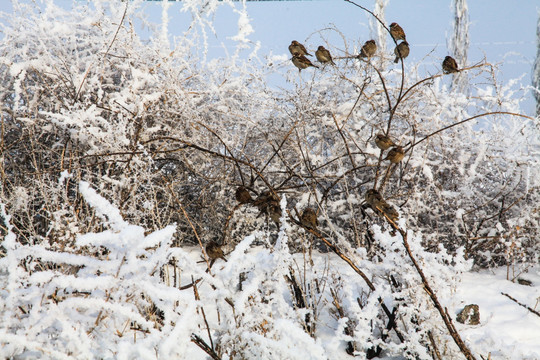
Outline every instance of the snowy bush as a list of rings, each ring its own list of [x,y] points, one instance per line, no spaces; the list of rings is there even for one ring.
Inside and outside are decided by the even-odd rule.
[[[364,283],[345,280],[356,276],[348,267],[325,262],[324,257],[293,256],[289,251],[287,221],[283,218],[277,243],[268,249],[248,250],[257,237],[268,237],[263,233],[256,233],[240,242],[224,265],[212,276],[187,253],[179,248],[171,248],[174,225],[146,234],[144,228],[126,223],[117,209],[93,190],[88,183],[82,182],[78,188],[105,229],[101,232],[78,235],[73,252],[52,251],[40,245],[23,245],[18,242],[3,206],[2,211],[8,231],[3,243],[7,255],[0,259],[2,322],[0,329],[1,353],[3,357],[56,358],[128,358],[185,357],[189,353],[197,354],[194,342],[203,343],[208,337],[218,353],[236,358],[267,358],[314,359],[341,358],[340,351],[346,342],[351,351],[365,352],[376,346],[390,354],[407,353],[425,357],[426,332],[419,326],[433,317],[432,308],[423,296],[418,296],[415,289],[422,285],[412,271],[404,271],[405,276],[392,275],[397,265],[403,267],[404,252],[399,240],[375,227],[377,239],[388,254],[378,265],[354,258],[375,273],[378,290],[372,293]],[[421,260],[432,266],[429,275],[443,293],[451,290],[459,273],[469,267],[464,263],[451,268],[446,264],[453,259],[443,252],[437,255],[424,252],[416,238],[414,250],[425,257]],[[401,321],[418,325],[416,332],[409,333],[401,344],[376,340],[385,333],[379,303],[381,297],[400,310]],[[445,338],[444,331],[435,328],[428,331]],[[185,287],[182,279],[191,279]]]
[[[183,9],[193,14],[192,28],[170,46],[166,22],[146,41],[134,30],[133,21],[145,22],[139,2],[100,1],[75,3],[68,11],[47,0],[42,8],[15,1],[16,15],[4,21],[0,46],[0,92],[2,104],[2,184],[0,198],[5,207],[1,254],[3,322],[0,335],[4,356],[93,357],[185,357],[185,353],[234,358],[342,358],[344,352],[369,357],[381,354],[427,359],[437,343],[450,356],[458,352],[433,300],[423,290],[427,281],[443,299],[470,266],[516,265],[520,270],[539,260],[539,137],[537,125],[520,113],[518,83],[499,84],[489,62],[464,69],[470,86],[464,93],[451,87],[450,76],[421,77],[418,64],[392,64],[393,56],[380,53],[369,60],[356,59],[357,47],[340,46],[352,55],[320,70],[298,72],[284,56],[274,56],[267,64],[247,42],[250,28],[245,8],[238,7],[237,51],[229,58],[207,61],[206,38],[217,6],[234,6],[231,2],[184,0]],[[211,240],[223,244],[230,260],[218,269],[198,264],[186,247],[195,244],[202,248]],[[407,151],[400,164],[390,164],[373,141],[383,131]],[[368,189],[376,189],[399,213],[399,219],[386,218],[364,201]],[[301,216],[307,207],[315,210],[320,225],[315,229],[307,227]],[[234,192],[243,185],[254,199],[238,205]],[[280,77],[287,86],[275,90],[265,82],[267,73]],[[329,259],[319,252],[335,252]]]

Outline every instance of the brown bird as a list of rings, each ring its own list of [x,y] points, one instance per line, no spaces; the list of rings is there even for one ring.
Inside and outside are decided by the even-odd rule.
[[[278,196],[273,193],[273,192],[266,190],[261,193],[254,202],[254,205],[258,207],[261,211],[264,208],[268,207],[268,204],[275,203],[275,204],[279,204],[280,200]]]
[[[365,201],[370,205],[373,210],[381,209],[386,202],[385,201],[377,190],[373,189],[371,189],[366,192],[365,197]]]
[[[302,69],[305,69],[311,66],[318,68],[320,68],[319,67],[311,63],[312,62],[303,55],[296,55],[291,58],[293,64],[299,69],[299,73]]]
[[[309,54],[303,44],[302,44],[295,40],[293,40],[289,46],[288,48],[290,52],[293,56],[300,55],[307,55],[311,56],[313,55]]]
[[[236,191],[235,196],[237,201],[241,204],[247,204],[252,202],[253,200],[248,190],[243,186],[239,186]]]
[[[392,146],[393,146],[397,145],[387,136],[382,134],[377,134],[375,140],[376,145],[379,149],[384,150],[386,150]]]
[[[303,212],[300,219],[301,224],[307,228],[311,229],[316,230],[319,224],[318,222],[317,215],[315,210],[311,208],[306,208]]]
[[[384,214],[394,222],[399,216],[399,214],[392,205],[388,204],[382,197],[379,192],[374,189],[371,189],[366,192],[365,197],[366,202],[370,205],[373,210],[379,214]]]
[[[406,36],[404,31],[401,26],[394,22],[390,24],[390,33],[393,38],[396,42],[399,40],[406,40]]]
[[[272,192],[268,191],[264,191],[254,202],[253,204],[258,207],[259,211],[259,217],[263,214],[269,215],[272,220],[277,224],[279,224],[281,216],[281,212],[280,201],[279,197]]]
[[[227,261],[224,256],[224,253],[221,247],[218,243],[214,241],[210,241],[206,246],[205,251],[206,249],[206,253],[211,261],[213,262],[219,258],[223,259],[223,260]]]
[[[388,153],[385,159],[383,160],[388,160],[392,163],[398,163],[403,159],[405,154],[403,148],[400,146],[394,146]]]
[[[387,216],[390,220],[395,221],[399,217],[399,213],[397,211],[393,206],[389,204],[385,201],[380,210],[381,210],[383,214]]]
[[[330,53],[323,45],[319,46],[315,54],[318,61],[324,64],[329,63],[333,65],[335,65],[335,64]]]
[[[409,50],[409,45],[405,40],[397,45],[394,51],[396,57],[394,61],[394,63],[398,63],[400,58],[405,59],[409,54],[410,48]]]
[[[458,66],[456,60],[450,56],[446,56],[442,63],[442,68],[444,73],[446,74],[459,72]]]
[[[369,58],[373,56],[376,52],[377,50],[377,46],[374,40],[369,40],[364,43],[364,44],[361,49],[360,54],[357,56],[360,58]]]
[[[279,202],[276,206],[276,204],[271,204],[268,208],[268,213],[270,217],[271,220],[279,227],[281,217],[282,213],[280,205],[279,206]]]

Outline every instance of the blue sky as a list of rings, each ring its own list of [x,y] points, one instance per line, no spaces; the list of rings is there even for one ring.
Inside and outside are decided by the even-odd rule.
[[[327,27],[336,27],[344,34],[348,41],[361,43],[371,38],[368,15],[359,8],[340,0],[317,0],[311,1],[250,2],[246,5],[254,31],[250,38],[261,43],[260,55],[271,53],[275,55],[288,54],[287,46],[294,39],[305,43],[310,48],[315,48],[322,42],[317,31]],[[500,65],[499,79],[505,81],[525,74],[522,82],[525,86],[530,84],[531,71],[536,55],[536,27],[540,5],[536,1],[524,0],[513,1],[503,0],[469,0],[470,32],[469,64],[478,63],[485,56],[489,62]],[[410,61],[425,61],[424,67],[427,72],[435,72],[439,65],[437,61],[447,55],[447,36],[452,32],[452,19],[451,0],[441,1],[417,1],[389,0],[386,12],[386,22],[397,22],[405,29],[411,48]],[[222,45],[229,46],[233,44],[226,38],[236,34],[238,17],[227,5],[223,5],[217,13],[215,19],[217,37],[211,36],[212,51],[209,56],[218,56],[224,54]],[[172,4],[169,13],[171,17],[169,31],[173,34],[181,34],[189,25],[190,17],[180,11],[182,3]],[[150,19],[159,22],[161,15],[161,4],[157,2],[149,2],[145,9]],[[342,40],[333,32],[324,30],[323,35],[328,37],[336,49],[343,49]],[[531,96],[524,105],[523,111],[530,115],[534,113],[534,103]],[[359,4],[371,9],[375,1],[357,0]],[[9,11],[9,1],[1,0],[0,10]],[[70,1],[62,0],[56,2],[68,6]],[[423,59],[431,52],[429,59]]]

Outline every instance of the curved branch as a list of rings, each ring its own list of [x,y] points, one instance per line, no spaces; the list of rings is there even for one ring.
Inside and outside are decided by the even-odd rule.
[[[499,115],[509,115],[526,118],[530,120],[534,120],[532,117],[525,115],[517,113],[501,111],[496,112],[490,112],[476,115],[445,127],[438,130],[426,136],[417,142],[412,144],[406,151],[406,152],[422,142],[435,135],[443,131],[464,123],[477,118],[485,116],[501,114]]]

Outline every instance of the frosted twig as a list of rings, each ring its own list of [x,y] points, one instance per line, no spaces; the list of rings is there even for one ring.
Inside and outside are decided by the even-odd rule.
[[[112,46],[115,41],[120,29],[121,28],[127,13],[127,10],[129,2],[126,2],[126,3],[123,15],[121,20],[119,23],[115,33],[110,43],[109,44],[104,56],[107,56]],[[75,96],[75,100],[78,99],[80,93],[89,73],[91,68],[93,64],[91,64],[87,69],[81,82]]]
[[[438,311],[448,331],[456,344],[464,356],[469,360],[476,360],[475,357],[462,339],[459,333],[455,327],[447,310],[441,305],[435,292],[428,281],[421,267],[412,252],[407,239],[407,232],[402,229],[384,213],[383,214],[394,230],[396,230],[401,234],[403,243],[408,256],[417,272],[420,276],[425,290],[435,307]]]
[[[462,124],[471,120],[485,116],[494,115],[509,115],[526,118],[530,120],[536,120],[529,116],[517,113],[501,111],[497,111],[495,112],[491,112],[479,114],[468,118],[458,122],[442,128],[426,136],[417,142],[411,145],[406,151],[406,152],[417,145],[430,137],[435,135],[443,131]]]
[[[333,244],[320,233],[316,230],[314,230],[303,225],[295,220],[290,215],[290,219],[298,225],[303,227],[307,231],[311,233],[315,236],[322,241],[337,255],[343,260],[359,275],[360,275],[372,292],[376,290],[375,286],[363,271],[358,268],[354,262],[341,251],[337,246]],[[384,302],[382,298],[378,297],[378,301],[386,315],[391,319],[394,315],[390,311]],[[404,341],[404,337],[397,328],[394,321],[393,327],[398,337],[403,344]]]
[[[506,293],[502,292],[501,293],[501,294],[507,297],[522,307],[526,308],[527,310],[536,315],[540,317],[540,312],[539,312],[524,304],[520,302]]]

